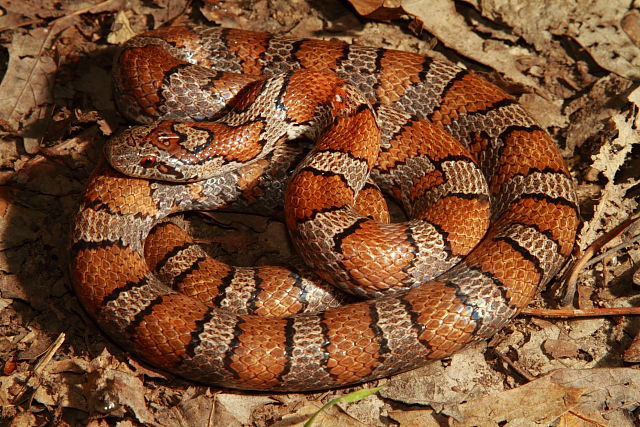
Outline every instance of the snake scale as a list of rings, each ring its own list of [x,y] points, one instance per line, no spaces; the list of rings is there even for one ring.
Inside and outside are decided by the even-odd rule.
[[[81,303],[110,337],[151,364],[192,380],[240,389],[294,391],[326,389],[388,376],[447,356],[471,342],[489,337],[507,324],[558,271],[571,252],[578,224],[577,205],[572,180],[553,141],[510,96],[475,74],[444,61],[405,52],[326,41],[297,39],[232,29],[184,26],[163,28],[137,36],[124,45],[115,59],[114,73],[116,96],[122,113],[144,125],[127,130],[106,145],[111,166],[100,164],[88,182],[74,223],[71,268],[73,284]],[[306,304],[312,293],[329,302],[331,292],[308,283],[303,276],[280,267],[234,268],[202,255],[169,224],[164,237],[155,238],[152,229],[171,213],[205,209],[270,209],[278,206],[275,196],[284,197],[284,217],[294,246],[311,269],[326,281],[366,299],[335,307],[331,303]],[[375,209],[378,191],[369,178],[402,204],[408,220],[391,224]],[[288,140],[304,135],[316,141],[311,153],[295,166]],[[148,265],[161,269],[175,255],[182,269],[165,282]],[[292,308],[261,317],[268,299]],[[145,250],[145,239],[150,235],[161,248]]]

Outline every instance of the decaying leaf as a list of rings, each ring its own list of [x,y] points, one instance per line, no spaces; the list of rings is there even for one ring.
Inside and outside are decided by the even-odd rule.
[[[88,397],[88,403],[90,411],[106,414],[116,414],[123,415],[130,411],[139,422],[152,424],[157,421],[148,408],[145,399],[145,387],[140,378],[122,364],[117,361],[105,351],[91,362],[91,369],[88,382],[85,391]]]
[[[456,12],[454,2],[447,0],[437,0],[426,2],[418,0],[404,0],[403,5],[404,10],[417,18],[422,22],[425,29],[434,35],[448,47],[465,56],[488,66],[507,76],[514,81],[529,86],[536,86],[536,82],[529,76],[521,72],[518,67],[517,61],[531,54],[517,47],[512,47],[500,41],[494,40],[487,41],[470,28],[464,17]]]
[[[489,368],[482,352],[486,347],[486,343],[479,343],[454,354],[446,364],[439,361],[434,361],[423,368],[405,373],[390,379],[386,386],[379,394],[384,397],[407,404],[415,404],[428,405],[437,411],[453,415],[456,410],[457,403],[463,400],[468,400],[488,392],[503,390],[502,378]]]
[[[107,42],[114,44],[120,44],[125,42],[136,35],[131,26],[127,17],[127,13],[124,11],[120,11],[116,16],[114,23],[112,27],[112,30],[107,37]]]
[[[51,42],[50,33],[44,27],[25,33],[16,33],[9,48],[9,62],[7,72],[0,84],[0,115],[4,127],[9,127],[5,130],[17,131],[24,128],[38,118],[46,103],[52,102],[51,91],[53,80],[53,75],[56,69],[55,61],[45,52]]]
[[[640,371],[628,368],[602,369],[578,370],[566,369],[557,371],[537,380],[514,389],[476,399],[459,405],[459,417],[449,425],[458,426],[529,425],[534,420],[537,425],[550,425],[569,412],[578,413],[582,419],[588,419],[603,425],[628,425],[631,420],[623,412],[617,411],[625,407],[630,412],[640,405]],[[391,417],[404,425],[436,425],[433,411],[411,411],[407,412],[390,412]],[[606,405],[591,406],[596,402],[606,402]]]
[[[627,192],[640,182],[640,176],[632,177],[625,182],[617,183],[615,180],[616,174],[628,158],[634,146],[640,145],[640,133],[636,127],[636,114],[621,113],[614,115],[611,119],[611,124],[616,131],[610,143],[602,145],[598,153],[593,156],[593,161],[591,168],[597,171],[605,177],[607,181],[603,189],[594,213],[593,218],[584,225],[577,241],[579,246],[584,249],[589,244],[595,240],[598,232],[604,229],[609,229],[621,222],[639,207],[637,203],[632,197],[627,197]],[[637,101],[639,88],[630,95],[630,100]],[[635,104],[635,112],[639,104]]]

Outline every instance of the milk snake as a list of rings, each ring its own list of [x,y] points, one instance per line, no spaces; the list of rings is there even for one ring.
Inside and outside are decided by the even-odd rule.
[[[573,182],[553,141],[510,96],[473,73],[443,61],[411,53],[325,41],[295,39],[232,29],[193,27],[168,27],[145,33],[127,42],[115,58],[114,77],[119,108],[126,116],[146,125],[129,129],[106,145],[113,167],[140,177],[128,177],[102,163],[89,180],[74,224],[71,267],[74,289],[85,308],[114,340],[152,364],[189,379],[241,389],[295,391],[331,388],[392,375],[449,355],[470,342],[492,336],[526,306],[537,290],[556,274],[572,250],[578,221]],[[285,193],[285,220],[296,248],[315,273],[339,287],[373,298],[333,308],[332,292],[308,283],[301,275],[281,268],[236,269],[206,257],[189,243],[170,244],[173,239],[185,243],[178,230],[169,225],[160,249],[144,252],[144,242],[154,226],[174,212],[208,209],[272,209],[293,166],[288,139],[302,135],[318,139],[312,153],[297,166]],[[369,208],[379,196],[368,178],[370,169],[374,182],[402,203],[409,220],[387,225],[383,214]],[[148,265],[161,268],[169,255],[178,257],[183,269],[164,284]],[[265,299],[291,306],[271,317],[260,317]],[[323,312],[304,306],[305,297],[319,291]],[[203,271],[212,283],[184,282]],[[274,290],[260,301],[263,286]],[[240,308],[228,309],[230,299],[240,303]]]

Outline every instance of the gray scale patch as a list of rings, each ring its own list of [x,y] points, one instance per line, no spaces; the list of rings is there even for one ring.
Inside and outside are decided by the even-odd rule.
[[[528,127],[537,125],[535,121],[517,104],[514,103],[495,108],[481,114],[475,113],[461,114],[454,122],[446,127],[452,135],[462,141],[468,144],[470,135],[482,132],[486,132],[491,137],[499,137],[509,126],[519,126]]]
[[[371,172],[370,176],[376,185],[378,185],[382,192],[384,192],[388,194],[391,193],[391,188],[395,186],[395,181],[391,175],[387,173],[382,173],[378,170],[374,168]]]
[[[454,283],[458,288],[456,294],[458,298],[466,307],[466,316],[471,317],[478,325],[477,334],[479,338],[488,338],[501,329],[517,314],[517,307],[508,304],[503,295],[506,290],[494,282],[489,276],[474,268],[470,268],[465,262],[461,262],[436,280]]]
[[[236,54],[228,48],[226,41],[222,37],[223,29],[219,27],[195,27],[194,30],[201,35],[202,41],[202,50],[207,52],[211,64],[215,64],[215,69],[219,71],[225,71],[238,73],[242,73],[241,61],[238,59]]]
[[[255,269],[250,267],[234,267],[234,274],[233,278],[226,288],[225,291],[225,298],[220,303],[220,307],[223,308],[232,309],[239,314],[246,314],[249,301],[251,300],[253,293],[256,289],[255,273]]]
[[[131,215],[112,214],[103,210],[97,211],[90,209],[83,209],[82,214],[76,217],[74,228],[74,242],[89,242],[93,243],[108,242],[118,242],[134,251],[142,253],[144,240],[153,226],[155,222],[153,217],[142,217]]]
[[[345,294],[335,287],[317,277],[314,272],[309,271],[303,264],[299,263],[294,266],[300,276],[299,288],[302,295],[295,295],[305,306],[303,310],[304,313],[315,313],[339,306],[344,304],[346,298]]]
[[[413,201],[410,199],[409,194],[413,186],[413,180],[423,177],[434,170],[435,168],[431,160],[426,157],[413,157],[406,160],[404,163],[400,164],[395,168],[390,170],[388,175],[391,179],[391,186],[398,186],[401,190],[402,203],[409,216],[413,215],[416,209],[413,205]],[[379,174],[384,177],[386,174]],[[375,175],[376,179],[380,175]]]
[[[263,66],[263,73],[268,76],[274,76],[280,74],[282,74],[301,68],[297,60],[292,54],[294,47],[294,43],[299,40],[285,37],[274,37],[268,41],[269,43],[261,61],[261,65]]]
[[[377,325],[384,340],[384,345],[388,352],[381,355],[381,361],[369,376],[373,378],[386,377],[400,371],[412,368],[427,360],[429,355],[428,349],[422,345],[418,339],[418,332],[414,329],[411,317],[400,300],[396,298],[380,298],[372,303],[378,318]]]
[[[500,191],[495,194],[495,211],[491,211],[494,218],[502,213],[503,210],[514,200],[523,195],[541,195],[556,199],[563,199],[575,204],[576,198],[571,178],[560,172],[534,172],[526,176],[517,175],[511,178],[508,182],[501,186]]]
[[[186,248],[179,251],[169,259],[166,262],[157,273],[161,280],[166,283],[173,283],[176,278],[177,277],[189,269],[200,259],[207,256],[206,252],[199,245],[191,244]]]
[[[200,341],[197,347],[193,349],[194,355],[190,358],[184,360],[181,369],[185,376],[190,376],[201,381],[210,381],[215,382],[223,380],[233,385],[234,378],[232,374],[224,363],[232,341],[235,337],[235,329],[239,319],[236,315],[230,313],[224,310],[214,309],[210,313],[210,319],[203,326],[199,336]]]
[[[164,102],[159,108],[161,115],[161,120],[201,121],[214,117],[221,110],[232,95],[231,92],[213,92],[204,88],[221,77],[218,73],[207,68],[193,65],[170,75],[169,80],[161,89]]]
[[[411,180],[422,177],[433,171],[435,168],[430,159],[426,157],[410,157],[403,163],[398,165],[398,166],[395,170],[397,171],[399,176],[398,181],[398,186],[403,183],[400,181]]]
[[[407,88],[406,92],[402,96],[394,105],[399,105],[405,112],[420,118],[427,118],[436,108],[440,106],[440,100],[444,91],[451,79],[461,71],[461,68],[446,62],[434,60],[431,65],[424,81],[419,82]]]
[[[521,126],[526,127],[535,126],[536,122],[531,119],[518,104],[510,104],[489,111],[482,114],[462,114],[454,121],[446,127],[450,134],[463,143],[468,146],[471,142],[470,137],[475,134],[486,133],[490,139],[490,143],[486,150],[480,153],[478,157],[478,164],[490,183],[496,169],[496,162],[499,158],[496,154],[498,150],[502,147],[503,143],[498,137],[511,126]]]
[[[520,224],[514,224],[496,235],[496,237],[507,237],[516,242],[533,257],[538,260],[540,268],[543,270],[543,277],[540,284],[541,287],[548,282],[557,272],[564,261],[564,257],[559,252],[558,244],[544,234],[531,227]]]
[[[316,153],[301,164],[300,168],[311,167],[319,171],[336,173],[344,176],[350,187],[354,192],[358,192],[367,181],[369,173],[368,163],[364,160],[355,159],[346,153],[337,151],[322,151]]]
[[[203,189],[202,193],[207,199],[197,201],[199,202],[192,206],[190,210],[207,209],[212,209],[223,208],[229,204],[238,200],[242,193],[238,188],[238,183],[241,171],[235,171],[235,172],[211,178],[202,182]]]
[[[484,176],[479,168],[474,163],[465,161],[444,161],[440,166],[445,176],[445,181],[442,185],[435,187],[423,195],[423,197],[409,204],[414,206],[407,210],[410,216],[420,215],[433,204],[445,197],[451,194],[478,195],[484,195],[489,196],[489,192],[488,185]],[[402,192],[408,192],[412,189],[408,182]]]
[[[238,172],[231,172],[196,183],[181,185],[173,185],[155,181],[151,183],[153,199],[159,208],[158,218],[164,217],[171,213],[193,210],[218,209],[226,206],[239,198],[240,193],[237,187],[238,177]],[[193,192],[202,194],[202,198],[193,198]]]
[[[331,125],[335,122],[332,116],[333,110],[330,105],[318,104],[314,110],[314,119],[308,128],[304,131],[304,135],[311,141],[316,141],[319,136]],[[292,140],[295,135],[289,135]]]
[[[400,110],[396,107],[388,105],[377,105],[375,109],[375,113],[378,119],[378,123],[380,127],[381,135],[381,147],[385,148],[389,148],[391,144],[389,142],[402,128],[405,124],[411,120],[411,115],[406,112]]]
[[[119,293],[117,298],[105,304],[101,311],[99,316],[104,320],[100,322],[101,326],[103,321],[110,325],[116,325],[111,331],[113,336],[117,339],[134,320],[136,315],[148,307],[157,297],[167,295],[174,294],[175,292],[160,284],[154,276],[146,275],[146,282],[142,285]]]
[[[471,162],[463,161],[445,161],[440,165],[446,177],[448,185],[450,185],[449,192],[456,193],[482,195],[482,194],[489,195],[489,190],[488,185],[481,170],[477,166]]]
[[[379,56],[379,50],[376,48],[361,46],[349,45],[347,56],[340,64],[336,70],[337,75],[354,86],[368,99],[372,100],[376,99],[375,87],[379,84],[376,63]]]
[[[299,225],[296,233],[300,235],[299,239],[293,239],[298,253],[302,256],[308,266],[313,269],[323,271],[340,272],[333,275],[337,281],[336,285],[346,290],[353,290],[344,284],[349,282],[349,275],[340,268],[341,255],[334,251],[335,237],[351,226],[362,217],[351,208],[345,208],[337,211],[323,212],[316,213],[315,217]]]
[[[411,229],[411,236],[418,250],[418,253],[411,267],[406,269],[407,273],[411,275],[414,279],[415,284],[419,284],[424,283],[443,273],[460,261],[461,257],[457,257],[450,254],[446,248],[444,236],[431,224],[425,221],[419,220],[412,220],[406,223],[407,228]]]
[[[283,385],[283,389],[288,384],[296,385],[305,384],[305,388],[311,389],[316,388],[324,388],[333,383],[333,379],[327,371],[325,366],[327,355],[323,349],[323,346],[327,339],[323,332],[321,324],[321,318],[316,315],[302,315],[294,317],[292,328],[294,332],[292,337],[293,349],[290,359],[290,370],[282,377]]]
[[[277,104],[274,102],[273,95],[279,93],[285,81],[283,76],[276,76],[265,80],[261,91],[249,108],[243,111],[231,111],[220,120],[220,122],[234,127],[253,122],[256,119],[261,117],[268,120],[277,122],[286,119],[286,112],[282,110],[277,109]]]

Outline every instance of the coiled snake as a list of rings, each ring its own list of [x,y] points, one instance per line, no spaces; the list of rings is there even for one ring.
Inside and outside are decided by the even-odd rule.
[[[82,304],[114,340],[154,365],[194,380],[242,389],[299,391],[335,387],[391,375],[451,354],[470,342],[491,336],[509,322],[557,272],[571,252],[578,223],[576,200],[571,178],[554,143],[511,97],[476,75],[445,62],[410,53],[324,41],[291,39],[253,32],[218,28],[170,27],[143,34],[127,42],[115,60],[115,87],[120,109],[125,115],[146,125],[129,129],[107,144],[107,157],[116,170],[139,177],[128,177],[102,164],[88,182],[74,226],[71,269],[74,287]],[[292,167],[287,141],[303,134],[317,140],[312,152],[296,168],[284,194],[285,220],[294,244],[305,261],[324,280],[369,299],[319,311],[305,301],[314,291],[330,302],[330,291],[312,288],[302,276],[279,267],[235,269],[203,256],[190,243],[144,252],[144,243],[152,228],[170,214],[186,210],[250,208],[282,193],[281,186]],[[402,203],[409,220],[389,225],[373,207],[377,192],[368,179],[370,171],[375,183]],[[148,266],[162,268],[167,258],[178,254],[183,268],[165,285]],[[271,316],[259,316],[267,299],[289,307]],[[184,284],[203,271],[211,283]],[[169,226],[167,241],[183,239]],[[230,300],[241,303],[239,308],[229,310]]]

